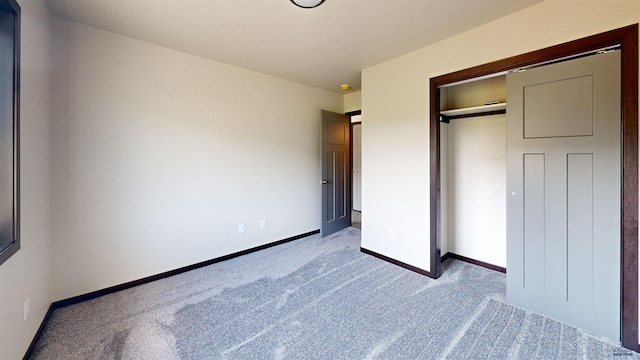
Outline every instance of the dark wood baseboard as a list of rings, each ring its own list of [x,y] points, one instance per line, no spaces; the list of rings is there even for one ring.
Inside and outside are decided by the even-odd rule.
[[[429,277],[434,278],[430,272],[389,257],[361,247],[361,252],[365,253],[406,269]],[[448,252],[440,258],[442,262],[450,258],[455,259],[479,266],[499,272],[506,273],[506,268],[498,266],[463,256],[456,254]]]
[[[32,356],[35,346],[42,334],[51,315],[54,310],[86,301],[144,284],[166,278],[203,267],[231,259],[299,239],[320,233],[319,229],[252,248],[201,262],[140,279],[77,296],[66,299],[53,302],[50,306],[23,359],[28,359]]]
[[[395,259],[389,257],[367,249],[362,247],[359,249],[364,253],[376,257],[380,259],[401,267],[406,269],[429,277],[433,277],[429,271],[416,267]]]
[[[472,264],[476,265],[496,271],[506,273],[506,268],[498,266],[481,261],[473,259],[463,256],[449,252],[440,258],[442,262],[449,258],[455,259]]]

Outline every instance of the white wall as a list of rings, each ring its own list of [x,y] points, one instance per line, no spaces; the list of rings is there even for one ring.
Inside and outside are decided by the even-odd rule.
[[[363,204],[367,211],[363,213],[362,246],[366,248],[429,271],[429,78],[550,46],[636,23],[640,20],[640,2],[633,0],[608,1],[588,0],[578,2],[570,0],[549,0],[524,10],[406,55],[364,70],[362,74],[362,109],[367,118],[367,126],[363,128]],[[389,239],[388,232],[390,228],[395,230],[395,240]]]
[[[50,304],[50,210],[49,111],[49,16],[45,5],[38,0],[18,0],[21,7],[21,127],[20,131],[21,151],[21,249],[0,267],[0,359],[19,359],[23,357],[41,322]],[[23,305],[26,298],[30,299],[30,314],[27,320],[23,321]]]
[[[52,297],[57,300],[115,285],[315,230],[320,228],[320,109],[343,112],[343,95],[279,79],[149,44],[60,19],[52,18],[54,92],[53,97],[53,184]],[[266,220],[266,229],[258,229],[261,218]],[[241,222],[246,228],[245,234],[237,234]]]
[[[356,91],[344,95],[344,113],[359,110],[361,110],[361,91]]]

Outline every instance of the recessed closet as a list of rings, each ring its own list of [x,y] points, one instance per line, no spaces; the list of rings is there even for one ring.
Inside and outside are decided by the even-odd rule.
[[[506,76],[496,77],[440,88],[441,203],[441,253],[466,258],[506,269],[506,94]]]

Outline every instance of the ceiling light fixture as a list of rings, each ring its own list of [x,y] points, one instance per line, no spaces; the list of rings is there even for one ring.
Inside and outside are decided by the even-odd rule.
[[[350,90],[351,87],[349,86],[351,85],[345,84],[341,85],[340,87],[342,91],[346,91]]]
[[[304,8],[314,8],[318,6],[324,2],[324,0],[290,0],[292,3],[299,7]]]

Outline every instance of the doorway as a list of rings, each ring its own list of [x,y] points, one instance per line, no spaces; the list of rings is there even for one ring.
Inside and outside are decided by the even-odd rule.
[[[362,120],[361,110],[346,113],[347,116],[350,116],[351,126],[351,149],[352,169],[351,174],[352,192],[351,196],[352,200],[351,217],[351,226],[358,229],[361,229],[362,223]]]
[[[621,111],[622,123],[620,147],[621,155],[621,203],[620,214],[621,302],[620,306],[621,340],[623,346],[638,351],[638,244],[637,240],[638,212],[638,68],[638,24],[525,54],[430,79],[430,145],[431,149],[430,178],[430,192],[431,232],[430,237],[431,249],[430,260],[432,277],[436,278],[441,275],[441,205],[440,201],[441,175],[439,110],[440,100],[440,87],[484,77],[490,77],[524,67],[540,64],[613,46],[620,46],[622,92]]]

